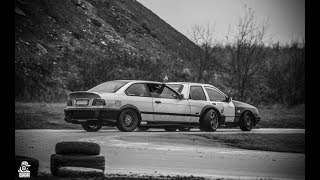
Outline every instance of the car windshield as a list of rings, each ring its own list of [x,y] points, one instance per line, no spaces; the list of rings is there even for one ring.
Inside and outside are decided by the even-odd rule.
[[[96,86],[88,90],[88,92],[99,92],[110,93],[114,93],[127,83],[128,82],[116,81],[109,81],[104,83],[103,83]]]
[[[181,93],[182,89],[183,89],[183,85],[181,84],[166,84],[176,91],[180,93]]]

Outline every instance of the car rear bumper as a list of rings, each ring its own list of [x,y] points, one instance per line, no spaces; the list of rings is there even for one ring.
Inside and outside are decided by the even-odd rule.
[[[64,112],[65,116],[64,120],[69,123],[78,124],[86,123],[90,121],[91,122],[111,122],[115,123],[117,119],[119,113],[119,109],[103,108],[82,108],[72,107],[68,107],[64,109]]]

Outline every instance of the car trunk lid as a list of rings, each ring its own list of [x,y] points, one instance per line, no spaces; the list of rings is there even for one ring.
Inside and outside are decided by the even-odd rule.
[[[72,99],[91,99],[102,98],[99,95],[99,94],[91,92],[83,91],[75,91],[77,92],[72,92],[69,94],[69,98]]]
[[[83,91],[77,91],[75,92],[71,92],[68,97],[69,100],[67,101],[70,101],[70,106],[74,106],[81,107],[91,106],[92,103],[94,99],[99,99],[101,98],[99,94],[91,92]]]

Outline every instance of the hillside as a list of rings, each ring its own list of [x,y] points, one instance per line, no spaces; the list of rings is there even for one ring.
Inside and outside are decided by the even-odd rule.
[[[54,101],[63,100],[69,91],[78,90],[85,90],[104,81],[116,79],[135,79],[162,80],[164,74],[168,74],[171,80],[188,80],[189,74],[184,73],[183,69],[190,66],[190,56],[198,47],[151,11],[135,0],[34,0],[30,1],[24,0],[16,0],[15,12],[15,88],[16,100],[25,101]]]

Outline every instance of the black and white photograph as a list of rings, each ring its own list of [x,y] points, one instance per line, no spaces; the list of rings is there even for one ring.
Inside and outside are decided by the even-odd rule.
[[[14,0],[14,9],[14,146],[15,162],[11,170],[13,179],[58,180],[134,180],[138,179],[149,180],[301,180],[306,179],[306,130],[305,116],[306,92],[305,0]]]

